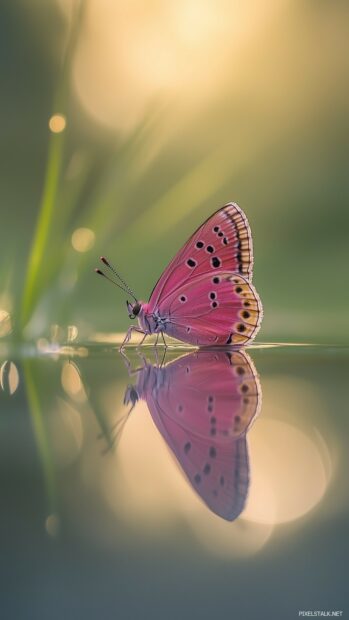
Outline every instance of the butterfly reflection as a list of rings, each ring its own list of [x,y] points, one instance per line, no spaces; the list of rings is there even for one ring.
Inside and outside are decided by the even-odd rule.
[[[249,462],[246,435],[260,408],[261,390],[256,371],[249,356],[245,352],[211,351],[200,350],[176,359],[163,366],[158,367],[144,361],[144,366],[139,370],[137,385],[128,387],[125,396],[125,403],[134,405],[140,398],[145,400],[155,424],[176,458],[193,488],[211,510],[224,519],[232,521],[239,516],[245,505],[249,487]]]

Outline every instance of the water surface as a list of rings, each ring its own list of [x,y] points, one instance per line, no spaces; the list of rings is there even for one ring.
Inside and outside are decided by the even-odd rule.
[[[165,355],[162,348],[127,349],[125,358],[119,354],[115,343],[60,346],[44,343],[19,349],[2,344],[0,380],[1,486],[3,492],[1,561],[3,617],[38,618],[86,617],[155,618],[207,618],[227,616],[238,618],[297,618],[299,609],[345,610],[347,597],[348,514],[347,455],[348,419],[348,349],[318,346],[255,345],[242,354],[230,351],[199,352],[174,346]]]

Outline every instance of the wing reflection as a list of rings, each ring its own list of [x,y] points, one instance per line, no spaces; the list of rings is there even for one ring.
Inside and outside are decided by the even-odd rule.
[[[238,517],[244,508],[249,488],[249,463],[246,434],[259,410],[261,398],[261,391],[256,371],[250,358],[245,352],[217,351],[196,351],[159,367],[144,361],[144,367],[139,370],[137,385],[127,387],[124,402],[135,404],[139,398],[145,400],[155,424],[176,458],[193,488],[212,511],[224,519],[232,521]]]

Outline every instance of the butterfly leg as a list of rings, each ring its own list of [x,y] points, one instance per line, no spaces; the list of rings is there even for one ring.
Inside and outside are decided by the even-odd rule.
[[[156,362],[156,366],[159,367],[158,349],[157,348],[159,336],[159,331],[156,336],[156,339],[154,345],[155,354]]]
[[[139,353],[137,354],[141,357],[143,364],[141,367],[136,368],[132,368],[130,360],[127,357],[124,351],[120,349],[120,353],[126,367],[126,369],[130,377],[137,376],[141,370],[143,370],[144,367],[146,363],[146,358]]]
[[[147,333],[144,333],[144,335],[142,339],[138,345],[137,346],[137,350],[139,350],[139,349],[142,345],[148,335]]]
[[[167,348],[164,348],[164,350],[162,358],[160,365],[160,369],[164,364],[164,363],[167,351]]]
[[[119,350],[121,352],[122,352],[127,343],[130,341],[132,334],[132,332],[137,332],[143,334],[144,334],[144,331],[140,328],[136,326],[130,326],[123,341]]]
[[[161,334],[163,342],[165,349],[165,351],[168,347],[168,346],[165,339],[163,331],[161,331]]]

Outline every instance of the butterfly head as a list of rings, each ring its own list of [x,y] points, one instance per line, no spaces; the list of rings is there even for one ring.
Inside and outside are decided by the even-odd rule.
[[[133,304],[128,301],[126,302],[129,316],[130,319],[133,319],[137,317],[141,311],[142,307],[142,305],[141,303],[137,301],[134,303]]]

